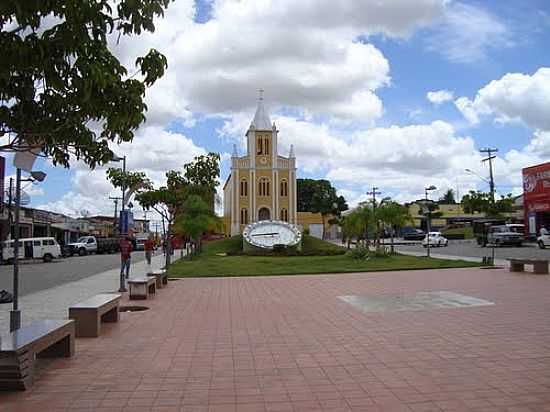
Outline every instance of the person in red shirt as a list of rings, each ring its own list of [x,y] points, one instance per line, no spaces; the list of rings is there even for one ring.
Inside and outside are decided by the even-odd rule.
[[[120,242],[121,264],[121,278],[125,271],[125,278],[128,279],[130,270],[131,258],[131,254],[133,250],[133,246],[130,237],[122,238]]]
[[[151,265],[152,254],[153,250],[153,242],[150,237],[144,242],[144,247],[145,255],[147,262],[148,265]]]

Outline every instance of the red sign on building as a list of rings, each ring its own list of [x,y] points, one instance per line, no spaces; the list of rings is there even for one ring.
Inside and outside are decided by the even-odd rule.
[[[522,170],[523,176],[524,204],[525,222],[528,228],[528,232],[532,235],[538,234],[541,227],[547,227],[550,223],[550,162],[526,168]]]

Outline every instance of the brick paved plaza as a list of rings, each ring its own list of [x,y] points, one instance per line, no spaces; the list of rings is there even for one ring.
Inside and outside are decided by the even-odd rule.
[[[138,302],[151,307],[147,312],[123,313],[119,324],[104,324],[102,337],[92,339],[78,339],[75,358],[41,361],[40,377],[30,391],[18,393],[0,394],[0,411],[7,411],[248,411],[550,411],[550,280],[548,276],[516,275],[503,270],[456,269],[362,274],[244,278],[191,279],[170,282],[169,288],[158,291],[154,300]],[[433,307],[414,306],[417,292],[446,291],[488,303],[481,306]],[[384,300],[384,311],[365,311],[339,298],[350,295]]]

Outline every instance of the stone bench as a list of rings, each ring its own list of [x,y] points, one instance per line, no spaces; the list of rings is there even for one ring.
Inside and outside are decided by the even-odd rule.
[[[32,323],[6,335],[2,336],[0,343],[0,390],[27,390],[33,385],[35,362],[37,358],[70,357],[74,354],[75,342],[75,324],[73,320],[40,320]]]
[[[538,274],[549,274],[549,260],[519,259],[507,259],[510,263],[510,272],[525,272],[525,265],[532,265],[534,270],[533,269],[533,273]]]
[[[140,299],[148,299],[152,295],[156,293],[156,277],[146,277],[144,278],[133,278],[128,280],[129,290],[129,300]]]
[[[148,273],[147,274],[148,277],[154,277],[156,280],[156,289],[160,289],[167,286],[168,284],[168,275],[166,271],[162,269],[158,270]]]
[[[98,337],[100,333],[101,322],[118,322],[119,318],[120,294],[98,294],[87,300],[74,305],[69,308],[69,318],[75,320],[76,326],[76,337]]]

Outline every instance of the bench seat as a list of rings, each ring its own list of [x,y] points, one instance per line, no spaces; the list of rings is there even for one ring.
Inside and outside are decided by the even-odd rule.
[[[161,269],[162,270],[156,270],[147,274],[147,276],[156,278],[156,289],[160,289],[167,286],[168,284],[168,275],[166,271]]]
[[[35,360],[38,358],[69,357],[73,356],[75,347],[75,322],[71,320],[42,320],[34,322],[15,331],[1,337],[0,344],[0,390],[25,390],[31,388],[34,378]]]
[[[129,290],[129,300],[140,299],[148,299],[152,295],[156,293],[156,277],[145,277],[143,278],[133,278],[128,280]]]
[[[76,326],[76,337],[99,337],[101,326],[101,322],[118,322],[119,318],[119,311],[121,294],[98,294],[85,301],[81,302],[69,307],[69,318],[75,320]]]
[[[549,275],[549,260],[523,259],[518,259],[512,258],[514,259],[507,259],[510,263],[510,272],[525,272],[525,265],[532,265],[534,270],[533,269],[533,273],[538,274],[542,274]]]

